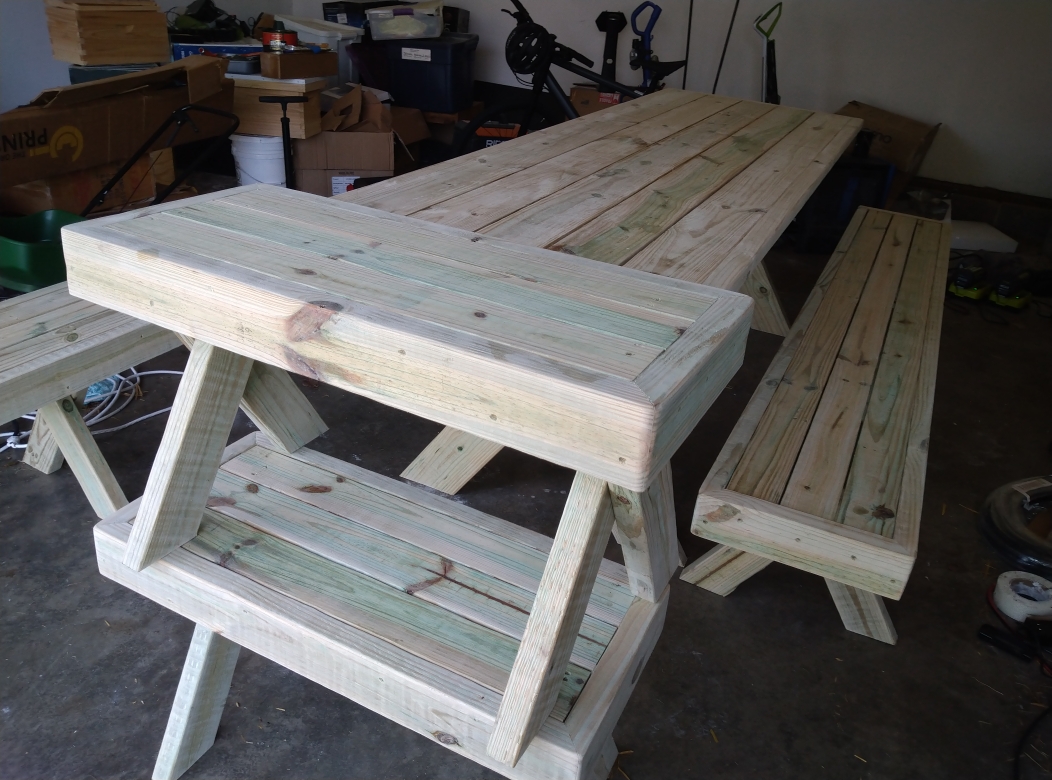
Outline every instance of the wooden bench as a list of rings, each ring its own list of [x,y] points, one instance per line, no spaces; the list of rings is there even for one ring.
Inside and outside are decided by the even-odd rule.
[[[755,301],[752,327],[783,336],[789,328],[761,260],[861,128],[859,119],[670,88],[509,142],[348,193],[337,199],[511,240],[669,277],[746,293]],[[448,426],[402,473],[403,477],[451,494],[458,492],[502,447],[497,443]]]
[[[0,303],[0,422],[38,411],[23,461],[45,473],[55,473],[66,459],[97,515],[104,518],[128,502],[82,418],[75,396],[95,382],[178,347],[178,336],[159,327],[71,296],[65,282]],[[267,431],[279,445],[296,449],[326,430],[314,410],[286,374],[264,367],[253,377],[244,408],[259,428]]]
[[[196,338],[143,498],[95,527],[101,572],[198,623],[153,777],[176,778],[212,744],[241,644],[511,778],[606,778],[617,752],[610,735],[662,628],[674,551],[668,460],[741,364],[752,304],[745,296],[562,255],[283,189],[248,187],[75,226],[62,233],[71,288],[76,294]],[[282,454],[261,434],[222,449],[253,363],[269,363],[567,466],[577,471],[554,539],[548,539],[418,488],[305,449]],[[626,567],[602,559],[615,519],[614,506],[634,541],[648,541],[665,579],[645,597],[634,596],[629,582],[654,575],[628,554]]]
[[[897,637],[881,597],[900,599],[916,558],[950,237],[948,224],[863,207],[856,213],[821,278],[701,488],[692,525],[693,533],[721,544],[683,570],[682,578],[723,596],[774,560],[824,577],[847,629],[893,644]]]

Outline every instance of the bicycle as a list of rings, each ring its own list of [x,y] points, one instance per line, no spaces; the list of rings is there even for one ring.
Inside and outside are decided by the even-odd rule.
[[[575,119],[580,116],[550,69],[555,66],[594,83],[604,91],[617,93],[629,100],[653,93],[664,87],[663,79],[685,65],[685,61],[661,62],[649,48],[650,32],[661,10],[651,2],[643,3],[633,14],[633,28],[639,14],[647,8],[651,8],[651,16],[646,27],[646,38],[634,42],[632,68],[643,70],[643,84],[636,86],[625,85],[592,70],[594,62],[582,54],[557,41],[556,36],[533,20],[521,0],[511,0],[516,10],[501,9],[514,18],[516,23],[505,44],[505,60],[519,83],[532,88],[530,96],[520,101],[495,106],[481,112],[463,130],[455,146],[456,156],[530,133],[564,120]],[[542,102],[542,95],[546,90],[554,99],[560,114],[552,115]]]

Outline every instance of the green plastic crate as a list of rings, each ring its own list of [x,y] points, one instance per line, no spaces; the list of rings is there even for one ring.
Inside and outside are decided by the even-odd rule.
[[[52,209],[24,217],[0,218],[0,286],[23,293],[32,291],[64,281],[67,276],[62,250],[60,233],[61,227],[83,221],[82,217],[62,210]]]

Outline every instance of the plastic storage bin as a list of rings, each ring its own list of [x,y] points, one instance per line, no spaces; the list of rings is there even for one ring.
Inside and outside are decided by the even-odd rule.
[[[389,90],[396,104],[431,112],[454,113],[469,107],[472,103],[475,57],[480,36],[474,34],[448,33],[439,38],[428,40],[387,42]]]
[[[411,5],[405,5],[368,9],[366,13],[373,40],[391,40],[436,38],[442,35],[444,26],[442,6],[442,2],[424,2]]]
[[[66,270],[60,237],[61,227],[83,221],[82,217],[62,210],[52,209],[24,217],[0,218],[0,286],[23,293],[30,292],[66,280]]]
[[[401,4],[397,0],[375,0],[368,2],[323,2],[323,13],[325,20],[330,22],[357,27],[364,27],[367,20],[366,13],[368,9]]]
[[[328,44],[330,50],[337,52],[339,56],[339,78],[341,84],[358,81],[358,77],[348,52],[347,47],[359,40],[363,32],[360,28],[326,21],[295,16],[275,15],[275,21],[282,21],[287,29],[297,31],[300,43]]]

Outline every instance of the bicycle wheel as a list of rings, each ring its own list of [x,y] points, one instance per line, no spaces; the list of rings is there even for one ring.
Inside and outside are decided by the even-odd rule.
[[[556,124],[565,118],[560,115],[550,116],[541,105],[530,114],[530,100],[520,102],[498,105],[483,111],[463,128],[457,131],[457,136],[454,140],[454,156],[458,156],[492,146]]]

